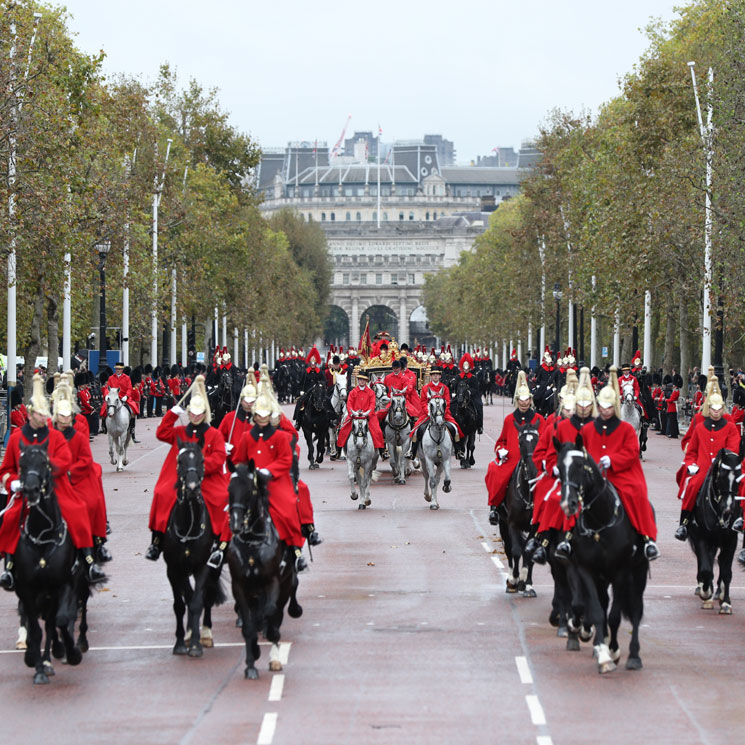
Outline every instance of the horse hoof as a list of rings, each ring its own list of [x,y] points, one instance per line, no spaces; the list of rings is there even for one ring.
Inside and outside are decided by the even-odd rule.
[[[116,472],[120,472],[124,470],[123,467],[117,466],[116,468]]]
[[[436,504],[431,504],[429,508],[431,510],[438,510],[440,509],[439,505],[435,503]]]
[[[713,609],[713,599],[709,598],[710,599],[705,599],[701,604],[701,609],[703,609],[708,610]]]
[[[291,600],[288,607],[288,615],[293,618],[298,618],[302,616],[303,612],[303,607],[295,601]]]
[[[37,672],[34,676],[33,683],[34,685],[49,684],[49,679],[47,675],[43,672]]]
[[[696,596],[700,596],[702,589],[702,584],[698,584],[694,591],[694,595]]]
[[[356,501],[358,498],[358,494],[354,492],[353,491],[350,495],[350,498],[354,501]]]
[[[566,648],[567,651],[580,651],[580,646],[579,639],[575,636],[571,636],[567,639]]]
[[[358,510],[365,510],[366,508],[366,504],[359,504],[358,506]]]
[[[612,672],[616,669],[616,664],[612,661],[608,661],[598,665],[598,671],[600,674],[604,674]]]
[[[430,502],[431,502],[432,498],[430,494],[424,494],[424,497],[425,501]]]
[[[282,664],[279,660],[271,660],[269,664],[269,670],[273,672],[277,672],[282,670],[283,669]]]
[[[180,641],[175,644],[172,651],[173,655],[185,655],[188,653],[188,649],[186,645],[183,641]]]
[[[213,648],[214,644],[212,634],[210,629],[204,629],[201,634],[200,641],[201,645],[205,648]]]
[[[567,626],[559,626],[557,629],[557,637],[562,638],[568,638],[569,636],[569,632]]]
[[[371,501],[369,498],[365,500],[364,505],[366,507],[370,506],[371,505]]]
[[[23,639],[19,638],[16,643],[15,648],[18,650],[26,650],[27,648],[27,643],[25,639]]]
[[[62,659],[65,653],[64,646],[61,641],[58,639],[53,641],[52,646],[52,655],[57,659]]]
[[[629,657],[627,661],[625,666],[627,670],[641,670],[643,666],[641,658],[637,657]]]
[[[51,662],[45,659],[42,664],[43,664],[44,672],[47,676],[54,676],[55,672],[54,668]]]
[[[732,615],[732,607],[729,603],[723,602],[719,610],[719,614],[722,615]]]
[[[203,647],[199,642],[190,646],[188,650],[188,656],[194,658],[198,658],[203,656]]]
[[[611,658],[614,663],[618,663],[619,659],[620,659],[621,655],[620,649],[611,650],[610,651]]]
[[[523,592],[523,597],[526,598],[536,598],[537,594],[535,590],[532,586],[528,585],[526,585],[525,589]]]
[[[559,627],[560,623],[560,615],[558,611],[554,609],[551,610],[548,620],[549,624],[553,627]]]
[[[75,666],[79,665],[82,661],[83,655],[80,649],[76,645],[67,651],[66,660],[67,664],[71,666]]]
[[[473,456],[471,456],[468,461],[469,467],[475,465],[475,460]]]
[[[524,580],[519,580],[517,584],[517,588],[518,592],[524,592],[526,588],[526,584]]]
[[[584,642],[588,642],[592,639],[595,634],[595,627],[594,625],[587,629],[583,627],[579,631],[579,638]]]
[[[259,673],[255,667],[246,667],[244,674],[244,679],[257,680],[259,677]]]
[[[111,465],[116,465],[116,459],[113,458],[113,456],[110,460]]]
[[[125,459],[122,461],[122,465],[124,466],[128,466],[129,463],[127,459]]]
[[[78,647],[83,654],[87,653],[89,649],[89,644],[86,638],[79,638],[77,644]]]
[[[446,493],[450,493],[452,489],[452,486],[450,481],[445,481],[443,487],[443,492]]]
[[[237,628],[241,628],[243,624],[242,618],[239,614],[236,618],[235,625]]]
[[[513,593],[517,593],[517,583],[513,583],[509,580],[507,580],[506,583],[506,587],[505,592],[511,594]]]

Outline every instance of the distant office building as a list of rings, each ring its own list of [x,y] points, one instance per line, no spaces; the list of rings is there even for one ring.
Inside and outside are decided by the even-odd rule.
[[[450,166],[455,164],[456,152],[453,142],[444,138],[441,134],[426,134],[424,137],[424,144],[429,145],[433,145],[436,147],[439,161],[441,166]]]
[[[484,156],[478,156],[475,166],[482,167],[517,168],[518,156],[513,147],[495,147],[490,155]]]

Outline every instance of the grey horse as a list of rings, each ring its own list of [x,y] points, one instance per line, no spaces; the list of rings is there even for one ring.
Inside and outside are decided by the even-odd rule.
[[[427,502],[431,502],[430,510],[438,510],[437,489],[441,477],[444,473],[443,491],[448,494],[451,490],[450,460],[452,452],[452,441],[450,433],[445,423],[446,402],[442,397],[432,397],[428,404],[429,420],[421,437],[420,452],[422,471],[424,478],[424,497]]]
[[[385,419],[385,428],[384,432],[387,449],[391,460],[391,467],[394,477],[394,483],[401,484],[406,484],[406,477],[410,475],[411,469],[406,459],[411,446],[409,435],[411,431],[411,424],[406,407],[405,392],[392,389],[391,394],[391,403]]]
[[[111,388],[108,392],[105,399],[106,409],[106,423],[108,436],[110,463],[116,466],[116,472],[122,471],[128,463],[127,456],[127,450],[130,440],[129,424],[131,415],[128,407],[123,404],[119,397],[119,392],[117,388]]]
[[[635,400],[633,383],[624,383],[621,392],[621,420],[629,423],[634,428],[638,441],[640,437],[642,428],[642,419],[640,409]],[[640,456],[643,461],[643,455],[640,449]]]
[[[331,397],[330,401],[338,422],[343,421],[346,411],[347,389],[347,376],[338,373],[335,377],[335,382],[331,392]],[[341,457],[341,452],[337,445],[337,440],[339,425],[337,422],[338,426],[329,428],[329,440],[330,456],[333,461]]]
[[[365,509],[371,504],[370,493],[370,484],[373,479],[373,474],[378,458],[378,452],[374,445],[368,428],[367,417],[367,412],[359,411],[349,411],[349,415],[352,419],[352,430],[346,444],[346,454],[348,470],[348,475],[351,487],[351,499],[356,500],[361,496],[361,502],[357,509]],[[359,496],[356,488],[355,483],[359,488]]]

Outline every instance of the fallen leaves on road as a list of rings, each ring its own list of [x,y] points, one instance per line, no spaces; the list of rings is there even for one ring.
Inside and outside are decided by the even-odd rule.
[[[367,562],[367,565],[370,566],[375,566],[375,563],[373,562]]]

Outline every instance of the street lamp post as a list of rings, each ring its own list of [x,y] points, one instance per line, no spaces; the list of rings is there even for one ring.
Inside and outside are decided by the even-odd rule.
[[[555,354],[558,359],[559,354],[560,332],[560,302],[563,295],[560,284],[557,281],[554,285],[552,294],[556,302],[555,341]]]
[[[106,307],[105,284],[105,267],[106,259],[111,247],[111,242],[107,240],[98,242],[95,247],[98,253],[99,257],[100,298],[99,313],[99,347],[100,351],[99,362],[99,370],[103,369],[106,365],[106,351],[107,347],[106,342]]]

